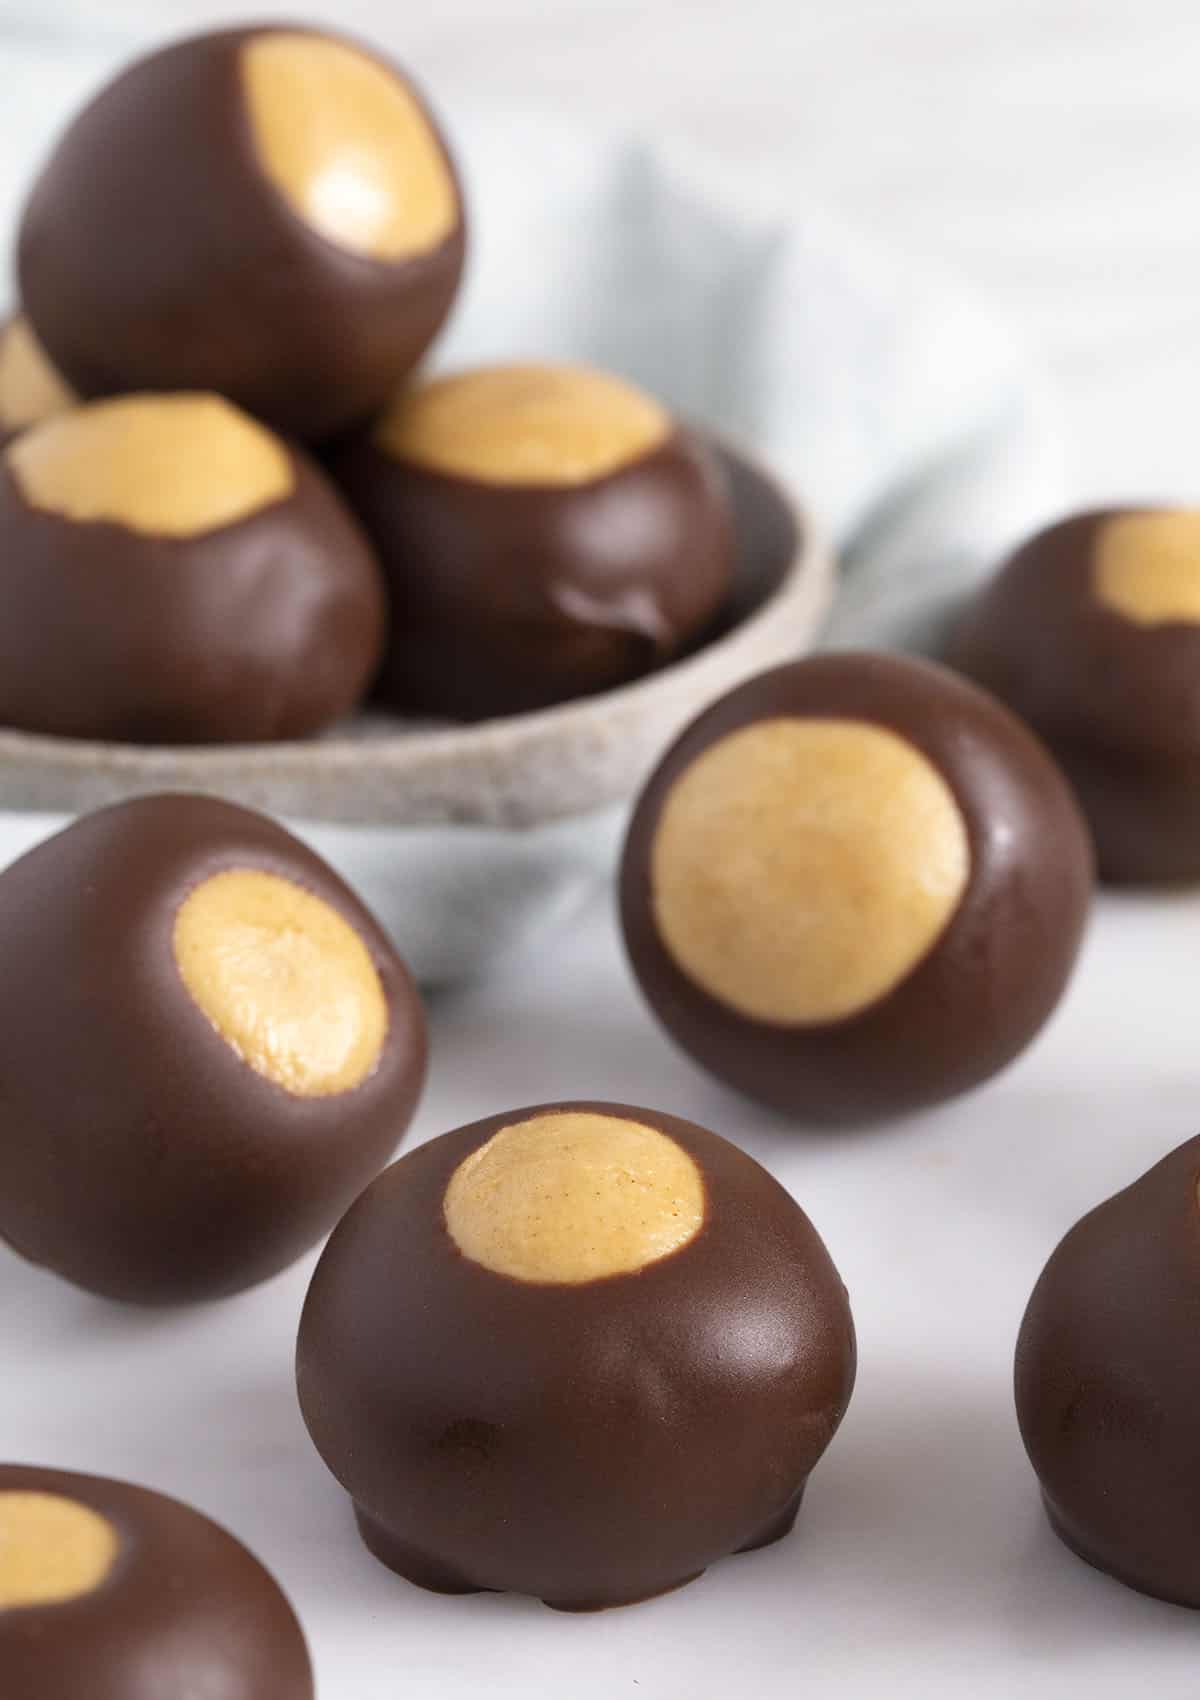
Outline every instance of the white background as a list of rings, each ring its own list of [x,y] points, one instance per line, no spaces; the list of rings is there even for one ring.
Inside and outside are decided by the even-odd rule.
[[[132,28],[166,34],[199,19],[322,13],[373,33],[409,62],[436,94],[529,100],[694,138],[802,202],[816,196],[903,250],[960,268],[1042,348],[1067,398],[1080,495],[1186,493],[1196,486],[1195,402],[1200,376],[1200,13],[1190,0],[725,0],[340,0],[245,0],[0,0],[0,31],[38,41],[58,38],[68,59],[83,40],[120,40]]]
[[[309,1264],[239,1302],[180,1316],[127,1313],[88,1299],[0,1255],[0,1453],[132,1476],[190,1499],[237,1530],[283,1578],[311,1632],[323,1699],[567,1700],[982,1696],[1194,1696],[1197,1620],[1123,1590],[1069,1558],[1046,1531],[1010,1409],[1011,1352],[1022,1309],[1042,1262],[1071,1221],[1200,1126],[1194,1018],[1200,899],[1105,899],[1070,996],[1042,1039],[1001,1081],[942,1113],[869,1134],[833,1137],[790,1129],[710,1085],[660,1037],[628,983],[605,898],[578,926],[485,985],[435,1004],[433,1078],[414,1136],[425,1138],[488,1111],[561,1095],[622,1097],[687,1114],[737,1139],[775,1168],[818,1223],[849,1285],[860,1332],[860,1387],[790,1542],[719,1566],[691,1590],[639,1609],[574,1620],[512,1598],[437,1599],[392,1579],[357,1547],[342,1498],[309,1449],[294,1405],[289,1358]],[[1063,390],[1080,498],[1194,494],[1200,449],[1200,10],[1189,0],[824,0],[627,0],[433,0],[387,10],[389,37],[435,90],[528,96],[690,133],[798,199],[816,195],[901,248],[959,266],[1040,345]],[[18,25],[15,7],[0,7],[0,29],[69,30],[68,8],[49,3]],[[161,8],[164,28],[190,8]]]

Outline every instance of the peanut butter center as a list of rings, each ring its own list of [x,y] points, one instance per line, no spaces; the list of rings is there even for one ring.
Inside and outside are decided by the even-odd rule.
[[[1093,582],[1096,595],[1108,608],[1140,626],[1200,622],[1200,509],[1123,514],[1106,523],[1097,541]]]
[[[623,469],[661,446],[673,430],[670,416],[658,402],[614,375],[578,366],[514,365],[482,368],[439,379],[401,394],[377,427],[376,442],[389,455],[436,472],[499,485],[574,486],[597,480]]]
[[[331,905],[283,877],[257,870],[233,869],[210,876],[189,894],[176,916],[173,944],[177,967],[188,993],[224,1040],[256,1072],[297,1097],[321,1097],[352,1091],[376,1069],[386,1041],[389,1019],[385,993],[367,947],[353,927]]]
[[[44,1492],[4,1491],[0,1493],[0,1610],[67,1604],[94,1592],[108,1578],[118,1555],[121,1543],[114,1527],[94,1510],[72,1499]]]
[[[652,903],[660,938],[682,972],[711,995],[751,1019],[796,1025],[846,1020],[881,998],[907,976],[941,936],[963,897],[971,873],[967,827],[947,782],[929,760],[902,737],[872,724],[850,720],[781,718],[760,722],[729,734],[705,750],[675,781],[661,811],[652,849]]]
[[[240,522],[288,496],[294,488],[293,465],[282,443],[265,428],[221,398],[209,394],[134,395],[88,404],[32,428],[9,447],[5,458],[26,501],[37,510],[77,523],[102,522],[120,525],[140,534],[177,539],[197,536]]]
[[[460,219],[459,199],[451,170],[420,100],[401,77],[363,51],[327,36],[297,32],[264,32],[251,38],[242,51],[242,74],[255,148],[265,173],[300,218],[330,243],[352,252],[390,263],[434,252],[453,232]]]
[[[564,1111],[546,1113],[503,1128],[455,1169],[445,1193],[444,1210],[448,1233],[464,1256],[499,1274],[538,1284],[574,1284],[635,1272],[685,1246],[698,1233],[705,1216],[705,1186],[695,1161],[672,1138],[644,1124],[603,1113]]]

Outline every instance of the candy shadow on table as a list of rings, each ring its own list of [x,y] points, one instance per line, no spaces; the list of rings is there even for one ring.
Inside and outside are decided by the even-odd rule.
[[[451,1630],[494,1629],[502,1612],[507,1630],[552,1653],[564,1634],[600,1639],[609,1655],[632,1648],[651,1614],[659,1635],[683,1635],[695,1659],[712,1652],[744,1610],[777,1612],[801,1625],[812,1675],[844,1649],[848,1625],[859,1625],[864,1672],[876,1669],[881,1647],[901,1662],[978,1653],[981,1648],[1040,1661],[1102,1656],[1106,1644],[1128,1646],[1130,1636],[1195,1638],[1196,1618],[1131,1593],[1081,1565],[1050,1535],[1018,1440],[1006,1376],[988,1382],[948,1374],[944,1362],[865,1347],[860,1388],[842,1432],[814,1476],[796,1533],[772,1549],[719,1562],[696,1586],[639,1609],[578,1621],[551,1617],[538,1603],[505,1595],[444,1599],[422,1593],[389,1574],[360,1546],[345,1497],[310,1447],[296,1407],[288,1342],[266,1317],[238,1313],[253,1300],[234,1301],[228,1318],[237,1346],[227,1362],[217,1348],[226,1321],[215,1306],[187,1313],[135,1313],[81,1299],[62,1309],[73,1330],[112,1318],[117,1328],[95,1336],[96,1351],[109,1354],[132,1319],[125,1342],[138,1353],[137,1319],[182,1331],[174,1349],[215,1368],[220,1379],[190,1383],[164,1362],[162,1375],[131,1399],[124,1376],[115,1376],[88,1394],[99,1454],[81,1463],[150,1484],[197,1504],[244,1539],[278,1575],[304,1616],[336,1612],[346,1627],[393,1641],[432,1612]],[[0,1271],[0,1331],[30,1311],[36,1270],[25,1281],[14,1259]],[[247,1371],[244,1353],[262,1336],[270,1359]],[[303,1293],[303,1272],[294,1274],[285,1299],[289,1314]]]
[[[571,981],[555,973],[542,944],[510,958],[501,1000],[488,982],[425,995],[431,1018],[431,1075],[421,1121],[434,1132],[446,1131],[450,1124],[439,1120],[438,1103],[448,1059],[453,1058],[455,1081],[481,1082],[475,1115],[558,1099],[594,1098],[668,1110],[735,1139],[739,1128],[752,1125],[768,1150],[755,1153],[764,1161],[793,1150],[801,1140],[810,1152],[880,1138],[891,1141],[929,1126],[931,1119],[949,1115],[953,1106],[943,1106],[894,1121],[835,1128],[801,1120],[749,1100],[708,1073],[671,1040],[641,998],[629,969],[621,967],[630,995],[618,1002],[605,994],[611,983],[615,925],[613,892],[606,889],[579,915],[575,932],[583,947],[571,956]]]
[[[83,1291],[52,1272],[31,1263],[0,1241],[0,1336],[18,1334],[36,1308],[38,1324],[37,1347],[43,1349],[104,1352],[173,1331],[177,1311],[171,1307],[143,1307],[114,1303]]]
[[[181,1387],[158,1396],[145,1418],[131,1411],[122,1443],[155,1474],[155,1485],[204,1501],[204,1509],[229,1525],[266,1558],[278,1554],[278,1564],[296,1570],[295,1554],[321,1544],[337,1511],[338,1495],[311,1447],[299,1413],[292,1370],[290,1343],[273,1342],[271,1363],[256,1371],[234,1371],[226,1382],[203,1389]]]
[[[693,1586],[640,1607],[567,1621],[569,1634],[600,1635],[608,1652],[618,1649],[654,1619],[656,1636],[685,1635],[695,1657],[709,1637],[724,1638],[742,1611],[777,1612],[795,1620],[804,1637],[806,1670],[814,1678],[855,1621],[861,1628],[863,1671],[877,1671],[881,1648],[902,1662],[994,1647],[997,1657],[1018,1654],[1034,1661],[1102,1656],[1106,1642],[1127,1645],[1130,1636],[1195,1635],[1194,1616],[1131,1593],[1078,1563],[1052,1536],[1042,1515],[1035,1480],[1027,1468],[1004,1396],[989,1400],[985,1389],[898,1361],[889,1377],[906,1387],[889,1408],[881,1402],[844,1432],[815,1474],[795,1534],[772,1548],[719,1561]],[[306,1597],[366,1627],[384,1614],[398,1637],[411,1615],[435,1613],[448,1629],[495,1628],[499,1612],[512,1632],[527,1627],[555,1652],[563,1621],[534,1601],[511,1595],[432,1596],[389,1574],[360,1547],[344,1497],[314,1461],[311,1472],[297,1473],[273,1495],[271,1540],[287,1543],[290,1583],[302,1608]],[[293,1489],[302,1511],[289,1516],[284,1507]],[[1003,1468],[989,1468],[1002,1452],[1009,1454]]]
[[[1127,1650],[1131,1636],[1187,1635],[1194,1642],[1197,1617],[1133,1593],[1083,1565],[1054,1538],[1042,1512],[1037,1484],[1022,1451],[1006,1385],[997,1385],[994,1399],[980,1383],[949,1377],[933,1363],[895,1359],[885,1370],[876,1359],[873,1368],[902,1391],[851,1412],[818,1481],[821,1528],[809,1527],[812,1554],[827,1574],[839,1568],[860,1599],[874,1603],[869,1655],[873,1669],[882,1645],[900,1657],[969,1648],[976,1657],[993,1645],[997,1659],[1018,1655],[1040,1663],[1083,1655],[1102,1658],[1106,1643]],[[803,1576],[794,1572],[795,1599],[802,1600]],[[807,1544],[802,1520],[795,1561]]]

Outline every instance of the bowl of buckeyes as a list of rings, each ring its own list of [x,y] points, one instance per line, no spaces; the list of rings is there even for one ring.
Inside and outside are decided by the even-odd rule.
[[[498,1110],[399,1156],[427,1075],[427,1023],[417,978],[371,907],[311,848],[252,803],[265,774],[336,819],[391,821],[515,826],[638,791],[619,864],[618,925],[649,1012],[698,1068],[802,1132],[908,1118],[985,1084],[1041,1034],[1071,981],[1096,882],[1200,878],[1194,771],[1200,756],[1200,527],[1190,511],[1122,510],[1069,519],[1018,551],[963,618],[947,665],[874,651],[795,658],[826,596],[828,557],[769,476],[614,373],[517,362],[420,380],[410,374],[451,306],[467,245],[460,183],[436,122],[407,79],[367,49],[318,31],[261,27],[196,38],[137,63],[76,119],[32,192],[19,244],[23,307],[0,341],[4,617],[0,640],[0,780],[66,806],[74,774],[116,793],[0,872],[0,1240],[35,1268],[109,1302],[161,1307],[235,1298],[324,1244],[296,1320],[296,1391],[314,1454],[342,1488],[367,1553],[406,1583],[440,1594],[518,1593],[571,1613],[645,1602],[788,1535],[855,1388],[856,1340],[849,1296],[816,1226],[772,1174],[718,1132],[659,1109],[589,1096]],[[1200,1606],[1195,1419],[1200,1142],[1192,1141],[1069,1233],[1036,1285],[1015,1351],[1017,1415],[1055,1529],[1086,1560],[1145,1592]],[[313,1699],[305,1634],[279,1585],[235,1537],[176,1499],[74,1470],[0,1464],[0,1663],[6,1700]],[[335,730],[370,694],[385,722],[374,739]],[[556,750],[557,780],[529,780]]]
[[[15,247],[20,306],[0,331],[0,518],[7,541],[0,585],[0,792],[9,806],[68,811],[167,787],[199,789],[308,821],[370,825],[526,828],[627,799],[662,743],[699,705],[750,672],[807,646],[829,597],[830,561],[807,516],[765,470],[622,375],[497,348],[490,364],[429,378],[418,372],[454,307],[470,249],[469,193],[432,106],[404,72],[367,45],[317,29],[257,26],[216,32],[157,50],[116,76],[65,128],[28,193]]]

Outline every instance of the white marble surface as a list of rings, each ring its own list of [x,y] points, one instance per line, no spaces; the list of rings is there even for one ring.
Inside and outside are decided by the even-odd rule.
[[[838,1700],[1055,1700],[1079,1692],[1094,1700],[1183,1700],[1196,1694],[1196,1618],[1125,1591],[1069,1558],[1046,1531],[1010,1409],[1011,1352],[1021,1311],[1040,1265],[1069,1223],[1198,1127],[1193,999],[1200,898],[1104,900],[1071,995],[1036,1047],[1000,1081],[939,1114],[862,1136],[833,1138],[788,1129],[708,1084],[649,1023],[621,961],[607,898],[556,944],[433,1010],[434,1072],[417,1139],[498,1107],[566,1094],[626,1097],[690,1115],[738,1139],[779,1173],[821,1227],[850,1287],[860,1334],[860,1383],[844,1429],[817,1475],[795,1540],[715,1569],[697,1587],[642,1609],[576,1621],[509,1598],[439,1601],[394,1582],[357,1548],[343,1503],[309,1449],[293,1406],[290,1345],[308,1266],[221,1309],[150,1318],[102,1307],[0,1254],[0,1452],[135,1476],[191,1499],[233,1526],[283,1577],[311,1630],[323,1700],[633,1700],[784,1700],[802,1692]],[[1187,0],[726,0],[439,0],[392,23],[392,35],[430,83],[463,94],[529,95],[686,131],[799,198],[816,195],[915,255],[960,266],[1041,345],[1065,398],[1079,496],[1192,492],[1200,360],[1200,10]],[[22,25],[44,33],[65,27],[66,7],[49,0]],[[123,8],[118,1],[89,17],[104,29]],[[188,13],[187,3],[159,8],[164,24]]]

